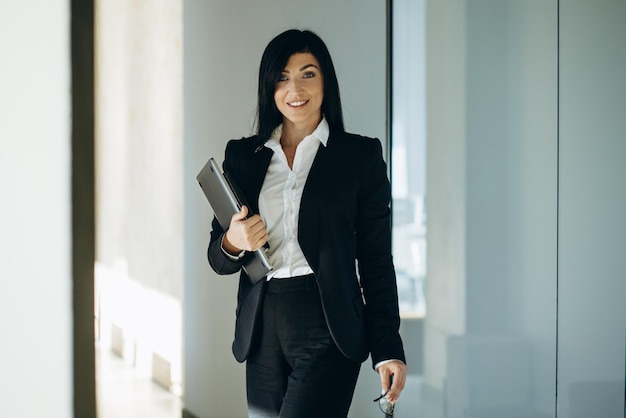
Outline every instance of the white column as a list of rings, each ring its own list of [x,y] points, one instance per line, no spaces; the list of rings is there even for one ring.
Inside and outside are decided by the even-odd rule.
[[[71,192],[70,179],[71,159],[70,12],[69,1],[39,1],[30,2],[0,2],[0,50],[3,58],[0,73],[0,217],[0,320],[1,342],[0,370],[2,370],[0,416],[66,418],[72,416],[72,355]]]

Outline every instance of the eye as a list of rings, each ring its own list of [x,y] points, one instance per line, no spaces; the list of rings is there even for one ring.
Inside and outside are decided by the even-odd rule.
[[[312,71],[306,71],[303,76],[305,78],[311,78],[315,77],[316,74]]]
[[[278,82],[286,81],[288,78],[285,74],[281,74],[278,79]]]

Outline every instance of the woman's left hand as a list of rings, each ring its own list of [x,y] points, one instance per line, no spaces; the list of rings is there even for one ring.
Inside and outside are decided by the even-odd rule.
[[[385,393],[389,389],[389,392],[387,393],[386,398],[390,403],[394,403],[398,400],[406,382],[407,366],[402,362],[398,360],[393,360],[379,366],[377,370],[381,379],[382,393]],[[391,388],[389,388],[389,378],[393,374],[393,380]]]

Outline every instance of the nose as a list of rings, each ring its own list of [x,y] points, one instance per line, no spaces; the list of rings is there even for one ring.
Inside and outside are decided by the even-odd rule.
[[[298,93],[302,91],[302,81],[297,78],[293,78],[289,80],[288,86],[288,90],[289,92]]]

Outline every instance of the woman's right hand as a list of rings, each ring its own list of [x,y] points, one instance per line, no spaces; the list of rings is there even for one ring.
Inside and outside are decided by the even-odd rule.
[[[243,250],[250,251],[255,251],[264,245],[267,241],[267,234],[264,223],[261,218],[260,215],[256,214],[246,219],[248,208],[244,205],[240,211],[232,216],[230,226],[226,233],[223,242],[224,249],[229,253],[234,255],[239,253]]]

